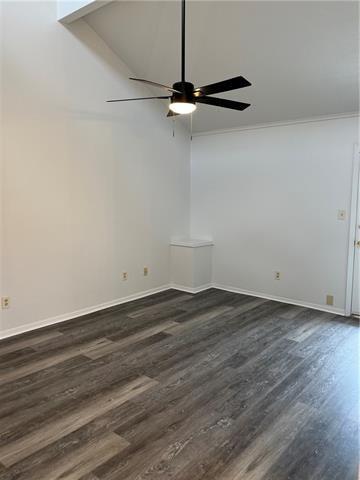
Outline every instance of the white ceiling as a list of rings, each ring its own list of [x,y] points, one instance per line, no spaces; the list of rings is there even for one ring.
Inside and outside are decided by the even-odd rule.
[[[233,128],[269,122],[286,121],[317,116],[358,111],[358,29],[359,19],[357,2],[339,1],[281,1],[277,2],[211,1],[190,1],[187,6],[187,79],[198,86],[243,74],[254,86],[221,95],[228,98],[251,103],[251,107],[242,112],[228,110],[200,104],[193,116],[193,127],[196,132]],[[135,1],[119,2],[109,4],[86,16],[86,20],[137,76],[169,85],[180,79],[180,1],[139,2]],[[155,89],[156,93],[162,94],[161,90]]]

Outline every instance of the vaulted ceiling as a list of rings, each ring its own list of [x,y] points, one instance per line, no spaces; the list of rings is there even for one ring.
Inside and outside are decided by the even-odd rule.
[[[242,90],[226,93],[223,97],[251,103],[252,107],[242,112],[201,105],[193,115],[193,128],[198,132],[234,128],[262,123],[292,120],[357,111],[359,74],[358,29],[359,19],[357,2],[341,1],[263,1],[189,1],[187,8],[187,79],[198,86],[238,75],[244,75],[254,85]],[[136,76],[171,85],[180,78],[180,1],[121,1],[109,4],[84,17],[89,24],[133,71]]]

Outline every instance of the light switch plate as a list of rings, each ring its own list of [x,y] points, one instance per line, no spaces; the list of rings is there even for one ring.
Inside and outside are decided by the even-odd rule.
[[[338,220],[345,220],[346,218],[346,211],[344,210],[338,210],[338,217],[337,215]]]

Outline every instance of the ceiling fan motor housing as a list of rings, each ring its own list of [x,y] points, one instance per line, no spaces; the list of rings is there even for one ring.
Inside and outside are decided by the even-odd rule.
[[[179,91],[177,92],[173,92],[173,96],[172,97],[171,102],[182,103],[195,103],[195,101],[193,93],[194,89],[194,85],[190,82],[177,82],[173,84],[173,89]]]

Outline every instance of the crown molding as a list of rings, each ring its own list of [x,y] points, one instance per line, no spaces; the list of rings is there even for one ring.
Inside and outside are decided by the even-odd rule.
[[[224,129],[201,132],[193,133],[193,137],[207,136],[214,135],[218,135],[238,132],[261,129],[294,125],[301,124],[314,123],[323,121],[327,121],[343,119],[354,118],[360,118],[360,112],[348,112],[350,113],[338,114],[306,118],[294,120],[277,122],[271,122],[260,124],[256,124],[247,126],[239,127],[228,129]]]

